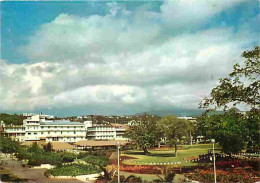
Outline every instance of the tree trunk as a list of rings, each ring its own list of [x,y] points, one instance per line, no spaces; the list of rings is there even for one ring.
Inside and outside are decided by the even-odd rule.
[[[145,155],[147,155],[149,153],[147,149],[148,148],[142,148]]]
[[[175,157],[177,157],[177,143],[175,143]]]

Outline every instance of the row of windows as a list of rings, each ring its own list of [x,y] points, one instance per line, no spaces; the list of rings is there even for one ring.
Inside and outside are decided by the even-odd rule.
[[[8,131],[22,131],[26,129],[23,128],[8,128],[4,130]]]
[[[64,139],[71,140],[69,139],[73,140],[72,139],[76,140],[77,138],[77,137],[49,137],[45,139],[47,140],[51,140],[55,141],[60,140],[66,140]],[[82,137],[78,137],[78,140],[79,139],[85,139]]]
[[[50,132],[41,132],[41,134],[50,134]],[[63,132],[52,132],[56,134],[58,133],[63,134]],[[70,132],[73,134],[77,134],[77,132],[75,130],[74,132]],[[28,133],[28,135],[31,135],[32,133]],[[37,133],[33,133],[35,135],[37,135]],[[67,133],[68,133],[68,132],[67,131]]]
[[[32,133],[28,133],[28,135],[31,135]],[[37,133],[33,133],[35,135],[37,135]]]
[[[50,134],[50,131],[46,132],[41,132],[41,134],[48,134],[46,133]],[[58,133],[63,134],[63,132],[51,132],[57,134]],[[75,131],[70,133],[74,134],[77,134],[77,132]],[[69,132],[64,132],[68,134]]]
[[[63,127],[63,126],[47,126],[45,127],[41,126],[41,129],[48,129],[53,128],[57,129],[58,128],[63,129]],[[77,126],[72,127],[66,126],[68,127],[64,127],[65,129],[68,128],[67,129],[71,128],[74,129],[72,128],[77,129],[75,128],[82,129],[80,128],[84,129],[85,128],[81,126],[79,127],[75,127]],[[38,127],[27,127],[27,129],[38,129]]]
[[[73,129],[80,128],[78,129],[83,128],[85,127],[81,126],[41,126],[41,129],[45,129],[49,128],[47,129],[54,128],[61,128],[61,129],[65,128],[69,129],[70,128],[75,128]]]

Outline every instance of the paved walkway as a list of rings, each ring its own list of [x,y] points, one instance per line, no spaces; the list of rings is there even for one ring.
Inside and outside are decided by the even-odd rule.
[[[48,178],[44,176],[44,173],[46,169],[34,169],[26,167],[24,168],[22,167],[20,162],[15,160],[5,160],[7,159],[3,160],[3,165],[1,166],[10,171],[15,175],[20,178],[24,179],[28,179],[28,182],[54,182],[52,183],[61,182],[70,182],[77,183],[81,183],[83,182],[76,179],[58,179]]]

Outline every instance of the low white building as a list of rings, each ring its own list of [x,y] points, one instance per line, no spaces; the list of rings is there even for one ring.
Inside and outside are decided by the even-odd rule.
[[[25,127],[22,125],[10,125],[6,126],[3,121],[2,123],[1,121],[1,125],[3,129],[3,132],[2,132],[5,137],[8,137],[17,141],[24,141],[25,139]]]

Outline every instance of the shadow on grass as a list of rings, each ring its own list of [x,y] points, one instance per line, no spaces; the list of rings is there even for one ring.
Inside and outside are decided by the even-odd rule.
[[[150,156],[159,157],[157,158],[162,157],[175,157],[175,154],[173,153],[150,153],[146,154],[146,156]],[[144,152],[136,151],[132,152],[125,152],[125,154],[132,155],[145,155]]]
[[[1,174],[1,181],[6,182],[28,182],[28,179],[22,179],[15,176],[11,174],[12,175],[8,174]]]
[[[124,152],[124,154],[133,155],[145,155],[144,152],[138,151],[131,152],[127,151],[128,152]],[[148,154],[147,153],[147,155],[148,155]]]
[[[175,157],[175,154],[174,153],[168,154],[170,153],[151,153],[146,155],[150,156],[159,157],[157,158],[161,157]]]

